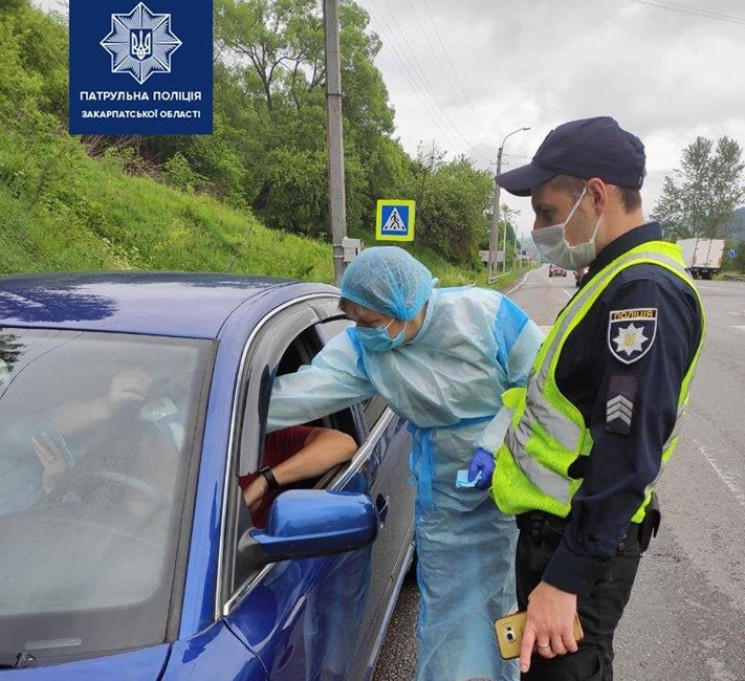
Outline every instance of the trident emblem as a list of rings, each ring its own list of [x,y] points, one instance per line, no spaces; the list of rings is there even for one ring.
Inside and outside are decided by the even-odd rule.
[[[139,29],[135,30],[130,30],[130,55],[140,61],[144,60],[152,55],[152,31],[147,29]]]
[[[111,14],[111,32],[99,43],[111,55],[111,73],[129,73],[141,86],[153,73],[171,73],[171,56],[182,44],[181,40],[171,32],[171,15],[154,13],[140,1],[128,14]]]

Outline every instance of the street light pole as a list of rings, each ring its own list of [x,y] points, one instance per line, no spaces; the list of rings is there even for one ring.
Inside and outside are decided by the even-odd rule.
[[[504,145],[506,140],[511,136],[519,132],[530,130],[530,127],[522,127],[507,134],[502,140],[498,149],[497,160],[497,169],[495,179],[495,187],[490,235],[488,261],[488,275],[487,279],[488,283],[492,283],[496,278],[495,274],[496,266],[496,254],[498,238],[498,226],[500,209],[499,204],[500,192],[500,188],[496,178],[501,172],[501,168]],[[506,265],[506,224],[504,240],[505,246],[503,250],[503,272],[505,271]]]

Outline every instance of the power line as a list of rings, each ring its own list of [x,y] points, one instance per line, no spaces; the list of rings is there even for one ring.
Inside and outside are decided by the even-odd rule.
[[[403,46],[402,51],[405,55],[408,50],[408,55],[407,59],[413,66],[423,84],[425,90],[432,100],[433,103],[451,127],[453,122],[448,120],[447,114],[444,109],[433,86],[431,84],[405,36],[402,35],[402,39],[399,44]],[[392,39],[398,42],[398,38],[396,32],[401,32],[398,26],[388,24],[384,17],[382,18],[388,27],[388,31]],[[391,16],[396,15],[388,0],[383,0]]]
[[[404,62],[408,60],[401,50],[398,41],[384,17],[381,19],[386,25],[386,31],[390,33],[392,40],[388,42],[393,59],[398,65],[402,73],[411,86],[412,91],[419,101],[427,115],[445,140],[451,140],[451,134],[443,129],[439,121],[434,115],[435,108],[428,105],[422,98],[421,91],[423,94],[426,89],[421,83],[419,75],[410,63],[408,67]],[[379,21],[370,13],[371,20],[380,26]]]
[[[440,100],[435,88],[431,84],[415,55],[408,42],[403,35],[403,44],[411,56],[412,61],[418,69],[421,77],[436,108],[439,112],[446,123],[460,139],[467,148],[473,144],[464,136],[460,130],[460,126],[450,118],[450,115]],[[414,15],[425,38],[429,43],[429,38],[424,31],[415,10]],[[391,15],[395,17],[395,13],[388,0],[383,0],[388,8]],[[408,1],[414,11],[411,0]],[[400,31],[400,27],[396,28]]]
[[[686,14],[702,17],[734,24],[745,25],[745,19],[728,15],[718,13],[673,2],[670,0],[629,0],[630,2],[659,8]]]
[[[472,121],[485,142],[490,136],[482,125],[478,115],[472,105],[471,102],[463,88],[447,49],[429,8],[428,2],[425,0],[423,3],[430,23],[434,31],[438,42],[444,55],[457,87],[457,91],[446,68],[442,64],[428,37],[424,27],[419,24],[442,71],[446,78],[451,89],[459,97],[461,104],[469,109],[473,117]],[[413,7],[412,0],[409,0],[418,22],[419,20]]]
[[[467,149],[475,145],[465,137],[444,107],[416,57],[404,36],[399,39],[400,28],[389,23],[386,17],[386,12],[381,8],[373,13],[372,7],[368,6],[368,12],[372,20],[377,24],[384,27],[383,34],[391,39],[386,43],[391,49],[392,55],[411,85],[414,92],[428,115],[445,139],[457,142],[453,146],[465,145]],[[388,0],[383,0],[387,8],[387,14],[393,16],[394,12]],[[447,129],[446,132],[437,120],[432,114],[437,113]],[[426,104],[422,99],[419,92],[427,96],[431,101],[430,105]],[[487,162],[492,161],[479,152],[473,152]]]

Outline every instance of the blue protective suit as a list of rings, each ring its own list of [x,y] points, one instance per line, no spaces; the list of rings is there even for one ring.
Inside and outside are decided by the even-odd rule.
[[[418,681],[462,681],[475,678],[502,681],[518,679],[517,661],[502,662],[496,644],[492,620],[509,612],[515,605],[513,565],[517,532],[514,519],[500,513],[486,491],[455,487],[457,471],[466,468],[477,445],[494,452],[504,436],[510,415],[500,411],[502,391],[512,386],[524,384],[543,336],[520,308],[498,292],[471,287],[431,291],[422,328],[411,341],[389,352],[369,352],[359,343],[355,327],[335,337],[309,364],[293,374],[278,376],[270,399],[268,430],[309,421],[359,402],[378,393],[396,413],[409,420],[413,438],[411,469],[417,485],[416,532],[420,601],[418,669]]]

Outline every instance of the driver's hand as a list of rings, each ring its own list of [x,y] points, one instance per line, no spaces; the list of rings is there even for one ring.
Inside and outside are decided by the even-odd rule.
[[[42,488],[47,495],[55,486],[64,472],[69,468],[65,455],[61,447],[52,439],[48,433],[44,432],[39,435],[30,437],[32,447],[43,468],[42,479]]]
[[[243,498],[249,510],[252,514],[256,512],[261,505],[264,495],[268,488],[268,484],[263,475],[258,475],[243,491]]]
[[[149,395],[152,383],[151,379],[142,369],[133,369],[121,372],[114,377],[111,383],[108,396],[111,403],[117,406],[123,406],[129,403],[144,401]]]

